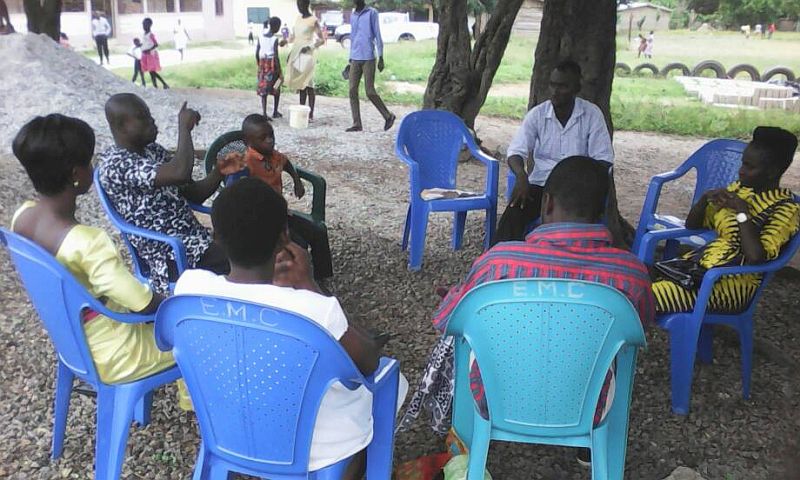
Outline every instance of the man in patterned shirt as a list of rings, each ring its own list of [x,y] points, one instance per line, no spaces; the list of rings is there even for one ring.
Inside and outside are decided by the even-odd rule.
[[[174,156],[155,141],[159,130],[145,102],[136,95],[125,93],[112,96],[105,105],[105,113],[116,144],[100,154],[99,177],[101,185],[117,212],[128,222],[138,227],[158,232],[180,239],[185,248],[189,268],[207,269],[219,274],[227,273],[229,269],[228,260],[220,247],[213,242],[211,234],[195,217],[188,202],[202,203],[216,191],[224,176],[240,170],[242,166],[231,159],[221,159],[205,179],[193,182],[194,151],[191,132],[201,119],[199,113],[183,104],[178,116],[178,145]],[[171,248],[164,243],[133,236],[131,242],[150,268],[153,287],[164,294],[168,291],[168,281],[177,279],[177,273]]]
[[[434,316],[433,323],[437,331],[444,332],[450,315],[458,303],[469,290],[483,283],[510,278],[558,278],[591,281],[608,285],[620,290],[631,302],[638,312],[642,324],[646,326],[653,322],[655,311],[650,279],[646,267],[630,252],[613,247],[610,231],[599,222],[604,207],[603,203],[608,191],[608,173],[602,164],[588,157],[575,156],[560,161],[553,169],[544,186],[541,209],[543,224],[527,236],[526,240],[500,243],[479,257],[464,282],[450,290]],[[599,399],[595,415],[595,425],[604,418],[613,401],[614,383],[614,371],[609,371]],[[488,417],[485,394],[477,363],[472,363],[470,381],[473,395],[482,414]]]

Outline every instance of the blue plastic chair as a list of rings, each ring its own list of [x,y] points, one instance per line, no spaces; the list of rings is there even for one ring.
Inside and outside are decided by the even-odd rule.
[[[339,479],[349,462],[349,458],[315,472],[308,472],[309,454],[313,429],[320,403],[329,386],[338,381],[351,390],[363,385],[373,393],[374,437],[367,449],[367,478],[389,480],[391,474],[393,442],[400,364],[395,360],[383,357],[375,376],[364,378],[339,343],[317,324],[299,315],[266,306],[231,299],[186,295],[179,295],[164,301],[156,315],[156,339],[160,349],[172,349],[183,374],[194,405],[201,431],[202,440],[193,479],[226,479],[229,471],[277,480],[302,479]]]
[[[684,176],[692,169],[696,170],[697,179],[692,201],[693,206],[706,191],[725,187],[737,179],[743,152],[747,144],[739,140],[717,139],[707,143],[690,156],[683,164],[673,171],[654,176],[651,180],[640,216],[632,251],[647,264],[652,263],[654,252],[659,241],[666,240],[665,258],[672,258],[677,251],[677,246],[682,243],[697,247],[714,238],[714,234],[700,230],[685,230],[683,221],[657,214],[658,201],[664,184]],[[682,236],[676,237],[671,229],[681,229]]]
[[[701,361],[708,364],[712,362],[713,325],[717,324],[726,325],[735,329],[739,335],[740,340],[743,398],[749,399],[751,383],[753,340],[753,314],[761,294],[774,273],[784,267],[792,258],[800,247],[800,235],[795,235],[776,259],[759,265],[710,268],[704,276],[698,293],[694,311],[659,316],[658,324],[670,333],[672,407],[673,413],[687,415],[689,410],[695,358],[698,353]],[[737,314],[722,314],[707,312],[707,306],[714,284],[723,276],[740,274],[759,273],[764,275],[754,297],[745,311]],[[685,234],[678,229],[669,229],[676,238]],[[800,203],[800,197],[795,196],[795,201]]]
[[[189,267],[184,246],[179,239],[157,232],[138,227],[128,222],[117,212],[100,183],[99,174],[99,168],[94,171],[94,184],[101,204],[113,225],[119,230],[121,238],[128,249],[131,256],[135,274],[138,279],[144,283],[150,283],[150,267],[139,255],[136,249],[130,241],[130,236],[137,236],[168,244],[173,252],[178,276]],[[210,215],[211,209],[203,205],[190,204],[193,210]],[[170,282],[170,291],[174,290],[174,282]]]
[[[404,118],[400,126],[396,142],[396,155],[409,166],[410,184],[410,202],[404,228],[402,247],[403,251],[410,245],[409,269],[418,271],[421,267],[429,212],[454,211],[454,224],[452,236],[452,246],[455,251],[461,247],[467,211],[472,210],[486,210],[484,247],[488,249],[495,232],[499,173],[499,162],[481,151],[471,134],[461,119],[451,112],[435,110],[424,110],[411,113]],[[474,157],[487,166],[487,179],[484,193],[479,196],[449,199],[423,200],[420,195],[423,190],[433,188],[454,189],[456,185],[456,175],[459,154],[465,145]]]
[[[517,279],[486,283],[470,290],[457,306],[449,319],[446,334],[456,337],[453,426],[470,449],[468,480],[482,480],[490,441],[495,440],[591,448],[592,452],[592,479],[622,480],[624,471],[629,411],[638,347],[646,347],[645,336],[636,311],[624,295],[616,289],[596,283],[558,279]],[[616,358],[616,389],[613,403],[607,417],[595,428],[593,423],[597,402],[608,370]],[[484,419],[478,412],[469,387],[470,350],[480,366],[488,407],[489,419]]]
[[[45,327],[57,353],[57,370],[52,448],[52,458],[57,460],[62,455],[71,392],[75,375],[89,385],[97,392],[97,428],[95,458],[95,479],[112,480],[119,478],[124,458],[129,428],[133,419],[142,426],[149,424],[154,389],[177,380],[181,377],[179,369],[174,367],[145,378],[125,384],[105,384],[100,380],[86,343],[81,312],[87,308],[120,322],[137,323],[152,321],[152,316],[112,312],[98,301],[51,255],[39,246],[17,234],[0,227],[0,239],[7,248],[31,300]]]

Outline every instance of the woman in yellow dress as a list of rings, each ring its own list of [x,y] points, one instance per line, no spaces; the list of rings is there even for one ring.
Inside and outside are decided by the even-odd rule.
[[[777,257],[783,247],[800,228],[800,208],[789,189],[780,187],[780,179],[791,163],[798,144],[797,137],[785,130],[775,127],[756,127],[753,138],[744,151],[738,180],[725,188],[706,192],[692,208],[686,220],[686,227],[692,229],[702,228],[715,230],[718,237],[700,249],[688,253],[682,257],[706,269],[713,267],[764,263]],[[760,284],[762,277],[759,273],[724,276],[714,285],[709,301],[708,310],[715,313],[737,313],[746,309]],[[689,312],[694,309],[698,290],[685,288],[675,281],[666,278],[652,283],[657,313]]]
[[[309,119],[313,119],[315,104],[314,74],[316,65],[315,50],[324,44],[325,40],[318,19],[309,12],[310,0],[297,0],[297,7],[300,14],[295,23],[292,35],[293,42],[284,71],[286,87],[291,91],[299,91],[300,105],[305,105],[307,99],[310,110]]]
[[[11,225],[12,230],[36,243],[55,256],[94,297],[99,299],[111,310],[121,312],[154,313],[163,298],[135,278],[129,271],[109,235],[102,229],[80,224],[75,217],[77,197],[88,192],[93,182],[92,158],[95,144],[94,133],[90,126],[81,120],[56,114],[36,117],[22,128],[13,141],[13,151],[26,171],[40,197],[38,201],[26,201],[14,214]],[[152,323],[129,324],[118,322],[92,311],[86,311],[83,316],[85,336],[92,358],[101,381],[108,384],[127,383],[172,367],[175,363],[171,353],[161,351],[156,347]],[[182,408],[190,408],[188,397],[182,387],[180,401]]]

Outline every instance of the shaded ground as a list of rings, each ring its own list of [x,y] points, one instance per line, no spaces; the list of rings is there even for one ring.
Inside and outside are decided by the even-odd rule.
[[[336,272],[333,288],[350,316],[372,328],[400,334],[388,346],[388,354],[399,358],[413,386],[436,337],[428,321],[437,303],[434,287],[453,284],[463,277],[481,248],[482,214],[469,215],[463,251],[449,251],[450,216],[435,215],[430,223],[423,270],[414,274],[406,269],[407,257],[398,247],[407,204],[408,182],[406,168],[392,155],[395,130],[386,134],[372,106],[362,106],[368,133],[344,135],[349,115],[346,101],[320,98],[317,119],[309,130],[289,130],[286,119],[277,122],[277,147],[298,164],[323,174],[328,182],[328,219]],[[800,286],[798,275],[789,270],[773,282],[756,315],[757,336],[789,354],[780,362],[756,352],[752,400],[741,400],[737,344],[728,334],[718,340],[714,365],[697,367],[690,417],[676,417],[669,410],[668,346],[663,332],[648,332],[649,350],[640,356],[631,417],[627,471],[627,479],[662,479],[680,464],[693,468],[709,479],[775,479],[785,451],[796,446],[800,403],[798,375],[800,328],[793,315],[798,304],[794,291]],[[94,448],[94,400],[81,396],[73,397],[64,457],[55,462],[49,460],[54,357],[49,343],[16,280],[5,251],[0,250],[0,293],[0,422],[0,479],[89,478]],[[157,479],[189,477],[198,441],[194,415],[178,411],[172,387],[158,393],[150,427],[132,430],[123,477]],[[704,140],[620,132],[615,136],[618,188],[623,214],[636,221],[648,179],[654,174],[671,169],[701,144]],[[488,467],[495,479],[588,479],[591,474],[577,465],[570,449],[498,443],[491,448]],[[0,172],[8,187],[0,193],[0,223],[7,225],[15,208],[32,193],[28,182],[14,158],[0,151]],[[422,421],[411,431],[397,436],[396,459],[400,461],[441,450],[441,442]],[[240,119],[257,108],[257,97],[250,92],[184,91],[176,95],[241,112]],[[476,129],[491,150],[506,144],[517,127],[512,121],[481,118]],[[480,188],[484,181],[482,165],[471,161],[459,166],[459,183],[468,188]],[[79,207],[81,218],[88,223],[109,226],[92,194]],[[688,207],[691,187],[681,183],[671,190],[671,212]],[[216,119],[204,118],[196,137],[207,139]],[[793,174],[787,183],[797,191],[798,177]]]

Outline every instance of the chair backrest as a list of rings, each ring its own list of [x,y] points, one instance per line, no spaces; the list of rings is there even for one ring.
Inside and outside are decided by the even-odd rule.
[[[485,389],[492,429],[518,435],[546,437],[585,435],[591,431],[596,404],[608,370],[617,353],[625,346],[646,346],[644,332],[635,309],[624,295],[614,288],[596,283],[558,279],[517,279],[486,283],[470,290],[457,306],[448,323],[447,332],[464,341],[457,341],[456,371],[469,367],[468,349],[473,351],[479,366]]]
[[[695,168],[697,172],[697,179],[692,204],[696,203],[704,192],[713,189],[723,188],[727,186],[738,178],[738,172],[741,165],[743,151],[747,144],[739,140],[721,139],[716,139],[708,142],[690,156],[682,165],[681,169]]]
[[[364,380],[340,344],[317,324],[299,315],[262,305],[230,299],[187,295],[168,298],[160,307],[156,317],[156,340],[161,349],[172,348],[194,404],[205,446],[215,455],[253,471],[282,475],[307,473],[310,446],[318,407],[328,387],[338,380],[352,389]]]
[[[419,166],[419,190],[433,188],[455,188],[458,159],[459,154],[464,144],[464,138],[469,132],[461,119],[451,112],[438,110],[423,110],[408,114],[403,120],[400,126],[396,143],[396,151],[405,153],[405,157]]]
[[[244,153],[247,148],[244,139],[244,133],[240,130],[233,130],[225,133],[212,142],[205,154],[204,161],[206,173],[209,173],[214,167],[219,156],[223,156],[231,152],[239,152]]]
[[[94,185],[101,205],[112,223],[118,230],[122,239],[130,254],[135,272],[138,278],[142,280],[147,280],[150,276],[150,266],[143,260],[130,240],[127,231],[135,227],[125,220],[117,211],[104,190],[100,181],[100,170],[95,168],[94,175]]]
[[[66,268],[61,265],[51,254],[38,245],[16,233],[0,228],[0,239],[7,248],[18,273],[38,314],[45,327],[61,361],[77,375],[94,386],[100,383],[86,340],[82,325],[81,310],[95,306],[97,302]]]

